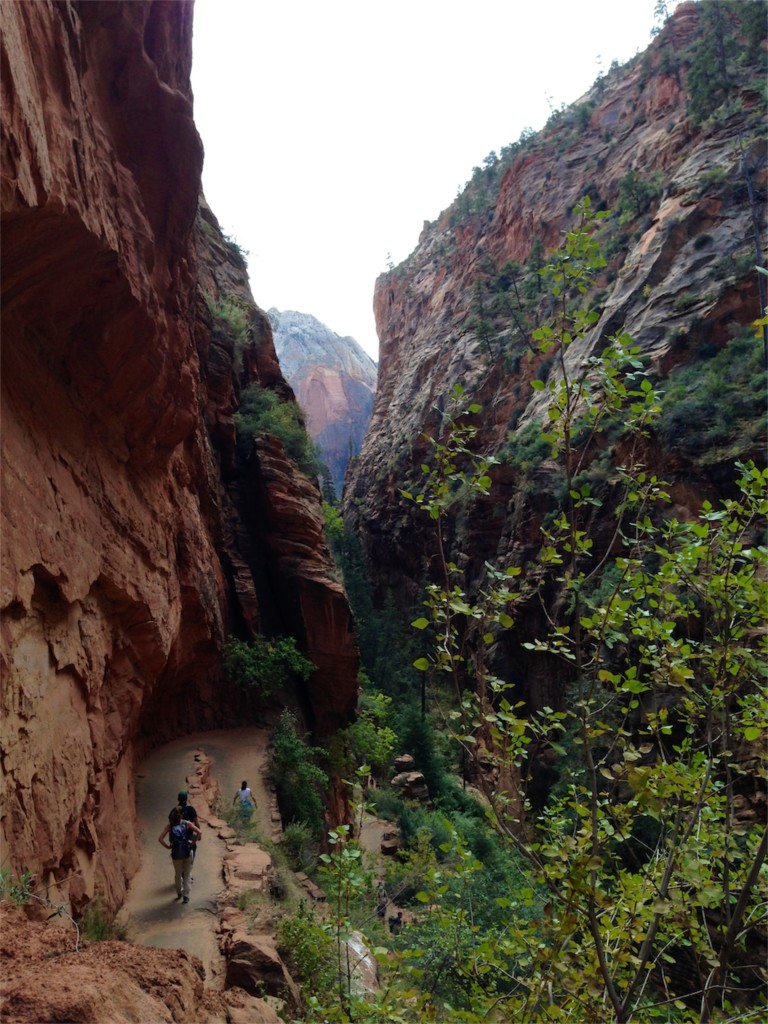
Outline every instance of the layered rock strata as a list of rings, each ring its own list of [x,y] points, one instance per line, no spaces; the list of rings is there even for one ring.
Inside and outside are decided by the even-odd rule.
[[[482,584],[486,560],[503,567],[528,565],[541,547],[541,523],[556,504],[557,468],[540,453],[536,467],[524,469],[508,455],[522,429],[544,417],[542,393],[531,390],[531,381],[557,378],[557,364],[537,350],[528,311],[545,320],[551,310],[538,269],[577,222],[573,208],[587,194],[596,210],[616,210],[595,235],[609,252],[608,265],[595,276],[590,299],[600,318],[584,340],[567,351],[571,371],[602,349],[611,335],[628,332],[660,383],[681,366],[723,348],[734,334],[749,335],[762,307],[754,264],[765,259],[765,202],[768,189],[763,100],[755,83],[765,76],[765,42],[754,52],[750,69],[731,73],[729,100],[696,122],[689,114],[692,54],[703,37],[701,4],[683,3],[644,55],[610,73],[573,106],[556,113],[541,134],[523,136],[496,165],[476,169],[466,191],[432,223],[426,224],[413,255],[377,280],[374,303],[380,346],[378,386],[370,424],[359,458],[347,476],[343,505],[344,518],[359,533],[381,607],[392,593],[398,606],[413,606],[438,563],[433,525],[400,491],[421,489],[421,464],[431,459],[430,437],[440,436],[455,384],[463,385],[465,403],[480,404],[474,450],[499,457],[489,494],[453,518],[445,537],[451,558],[461,566],[470,595]],[[729,493],[735,456],[764,459],[764,443],[736,436],[721,462],[656,437],[639,458],[662,479],[669,480],[677,513],[684,517],[706,497]],[[530,710],[560,706],[565,680],[561,663],[528,653],[523,641],[548,633],[543,607],[533,600],[494,646],[494,669],[515,684],[515,694]],[[596,520],[590,525],[600,553],[610,541],[609,524]],[[749,48],[743,39],[736,51],[740,61]]]
[[[240,387],[255,379],[293,399],[279,371],[268,320],[252,303],[243,260],[227,246],[205,205],[197,211],[203,150],[194,125],[190,85],[192,4],[187,2],[40,2],[2,7],[2,276],[3,280],[1,661],[2,681],[2,860],[15,873],[27,868],[56,897],[80,908],[98,891],[108,910],[119,905],[137,858],[133,804],[133,764],[151,745],[185,731],[226,724],[240,715],[240,699],[220,676],[221,653],[229,630],[291,633],[320,669],[302,699],[306,722],[328,732],[350,719],[356,695],[356,655],[348,609],[322,538],[320,496],[270,439],[246,468],[238,466],[233,419]],[[218,328],[210,307],[235,286],[242,293],[249,328],[240,350]],[[269,509],[291,507],[289,541],[280,522],[264,534]],[[244,482],[263,504],[250,519],[238,503]]]
[[[529,386],[536,376],[545,381],[551,368],[535,349],[530,332],[518,331],[516,288],[524,276],[535,283],[535,268],[575,224],[574,206],[587,194],[598,209],[619,209],[632,182],[656,191],[641,215],[615,216],[599,238],[614,248],[607,269],[596,277],[594,306],[601,316],[583,344],[568,351],[574,365],[600,349],[610,335],[627,331],[660,379],[707,347],[715,351],[760,315],[755,228],[764,228],[767,173],[765,140],[758,137],[764,108],[752,77],[717,117],[694,126],[688,114],[690,47],[700,31],[698,4],[683,4],[645,54],[601,80],[573,106],[558,113],[541,133],[522,138],[499,168],[477,169],[467,193],[423,230],[417,248],[405,263],[377,279],[374,303],[380,346],[378,386],[369,429],[345,490],[344,517],[358,527],[381,597],[392,588],[403,598],[416,596],[430,548],[421,518],[399,492],[405,486],[418,487],[419,465],[432,450],[423,435],[437,436],[455,384],[464,386],[466,400],[482,404],[476,450],[497,455],[511,434],[542,415],[542,397]],[[493,491],[463,526],[462,556],[470,575],[481,573],[485,558],[518,562],[537,547],[541,518],[546,512],[546,485],[516,497],[523,474],[505,463],[494,471]],[[659,468],[674,475],[676,497],[694,506],[701,492],[684,458],[654,446]],[[491,305],[506,287],[504,314],[491,313]]]

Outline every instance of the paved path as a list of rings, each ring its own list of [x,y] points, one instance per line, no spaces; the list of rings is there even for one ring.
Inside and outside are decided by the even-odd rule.
[[[188,788],[186,779],[194,777],[196,752],[201,751],[212,759],[211,774],[220,787],[222,806],[229,805],[243,778],[247,779],[257,801],[257,815],[265,835],[269,835],[269,804],[262,777],[268,732],[262,729],[245,728],[196,734],[173,742],[153,752],[140,766],[136,786],[137,812],[140,834],[141,866],[131,882],[128,896],[118,916],[118,922],[127,925],[128,939],[147,945],[168,948],[183,948],[201,959],[206,969],[206,984],[215,986],[223,980],[224,963],[219,951],[214,928],[217,922],[218,898],[223,888],[222,863],[225,845],[202,820],[203,840],[199,845],[192,874],[194,879],[188,905],[175,901],[174,874],[169,852],[157,842],[179,790]]]

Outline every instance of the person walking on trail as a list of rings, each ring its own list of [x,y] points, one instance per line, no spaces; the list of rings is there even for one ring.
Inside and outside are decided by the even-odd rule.
[[[385,918],[389,901],[386,889],[383,884],[380,884],[377,891],[377,902],[376,913],[378,918],[383,922]]]
[[[192,862],[192,837],[201,838],[201,832],[197,825],[182,819],[181,811],[177,806],[171,813],[169,821],[158,840],[164,847],[170,850],[173,865],[176,894],[176,900],[182,899],[185,904],[189,902],[190,882],[190,877]],[[167,835],[171,842],[164,841]]]
[[[377,917],[383,922],[385,918],[388,906],[388,900],[385,894],[384,896],[379,896],[378,899],[376,910]]]
[[[399,934],[402,928],[403,923],[403,912],[399,910],[396,916],[391,916],[388,921],[391,934],[395,936]]]
[[[168,819],[170,824],[174,811],[178,809],[181,813],[181,817],[183,821],[191,821],[194,825],[199,827],[198,815],[194,807],[188,803],[188,791],[179,791],[177,799],[177,805],[169,812]],[[193,836],[192,843],[192,849],[191,856],[192,864],[194,864],[198,839]]]
[[[247,784],[247,780],[243,780],[240,789],[235,795],[233,801],[233,805],[237,805],[238,801],[240,805],[240,811],[243,824],[247,824],[256,805],[251,791]]]

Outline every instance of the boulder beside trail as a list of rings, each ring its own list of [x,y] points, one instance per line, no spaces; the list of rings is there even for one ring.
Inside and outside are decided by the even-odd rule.
[[[225,982],[227,987],[236,986],[251,994],[261,994],[265,992],[269,995],[278,997],[297,1008],[300,1004],[299,989],[287,970],[278,952],[271,936],[248,934],[240,929],[226,935],[223,945],[223,951],[227,959],[226,977]]]

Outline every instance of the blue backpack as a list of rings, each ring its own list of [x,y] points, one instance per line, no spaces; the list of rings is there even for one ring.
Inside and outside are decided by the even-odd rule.
[[[186,822],[182,822],[171,827],[171,856],[173,860],[186,859],[191,856],[191,843],[189,839]]]

